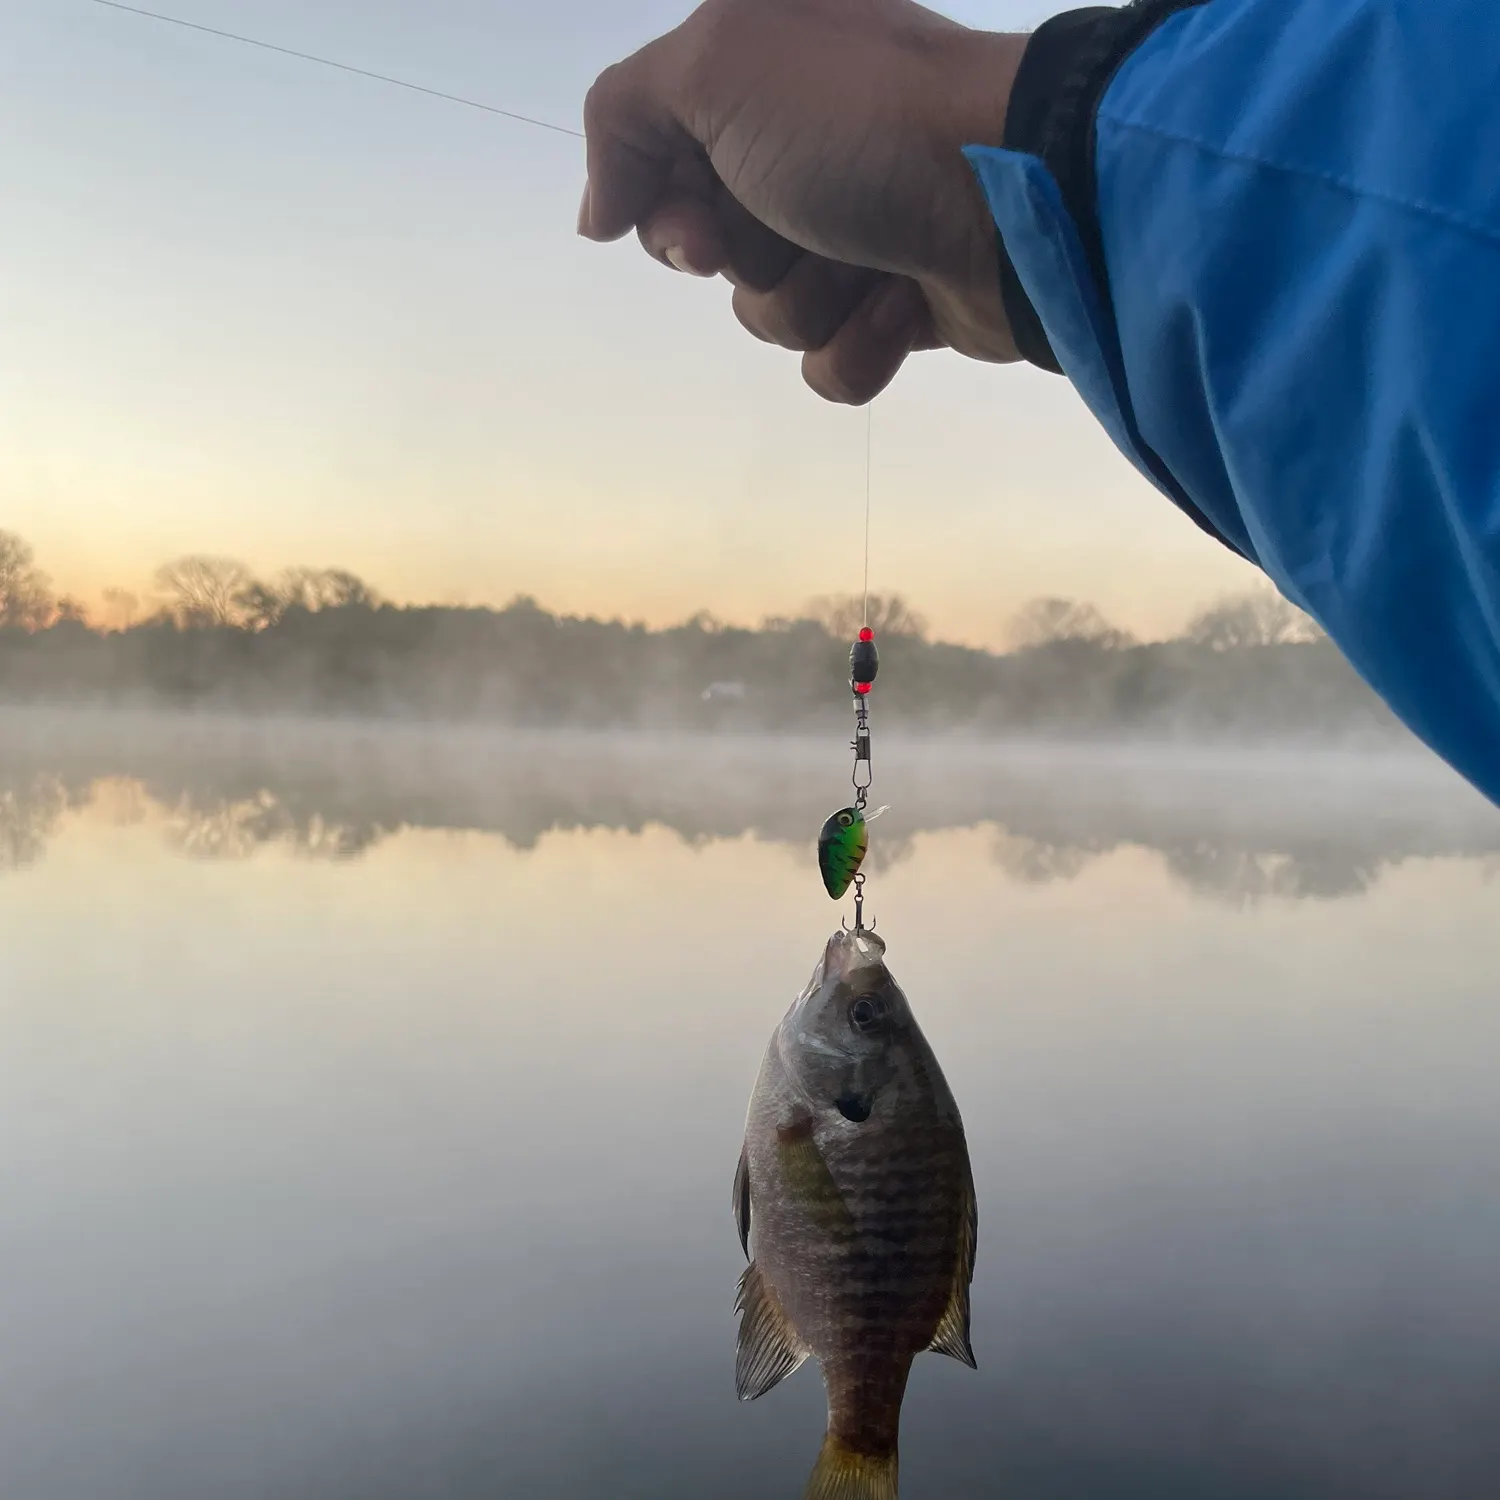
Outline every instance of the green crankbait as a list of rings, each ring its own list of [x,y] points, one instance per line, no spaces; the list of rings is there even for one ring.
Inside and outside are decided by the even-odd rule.
[[[818,861],[825,888],[834,900],[840,899],[848,890],[859,870],[867,852],[869,841],[868,821],[861,807],[851,806],[838,811],[826,820],[818,838]]]

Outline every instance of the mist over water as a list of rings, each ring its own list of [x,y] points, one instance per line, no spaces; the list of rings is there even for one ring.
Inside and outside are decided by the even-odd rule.
[[[481,728],[28,711],[0,715],[0,1488],[18,1500],[672,1496],[797,1496],[822,1428],[822,1391],[811,1367],[749,1408],[733,1401],[733,1284],[741,1263],[728,1197],[745,1104],[764,1042],[838,920],[811,859],[818,824],[847,794],[847,756],[838,741],[499,733]],[[1433,761],[1409,754],[894,743],[878,740],[870,909],[964,1111],[981,1203],[972,1372],[935,1357],[919,1360],[903,1425],[903,1494],[1171,1500],[1488,1495],[1500,1466],[1491,1410],[1500,1379],[1500,1111],[1495,902],[1500,816]]]

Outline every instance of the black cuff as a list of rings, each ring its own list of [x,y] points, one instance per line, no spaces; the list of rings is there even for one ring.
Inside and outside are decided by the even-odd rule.
[[[1097,210],[1096,153],[1096,115],[1099,103],[1123,62],[1166,18],[1207,0],[1136,0],[1123,7],[1094,7],[1062,13],[1045,22],[1033,35],[1022,58],[1008,106],[1003,146],[1041,159],[1057,182],[1064,204],[1077,229],[1104,315],[1113,321],[1113,308]],[[1002,297],[1021,357],[1042,368],[1060,374],[1060,365],[1002,243],[1000,252]],[[1186,493],[1158,456],[1138,440],[1139,455],[1162,488],[1198,526],[1234,551],[1240,552]]]
[[[1004,147],[1041,158],[1058,184],[1065,205],[1078,230],[1104,309],[1109,310],[1111,303],[1097,213],[1095,116],[1100,101],[1123,62],[1169,16],[1205,0],[1135,0],[1124,7],[1092,7],[1061,13],[1042,24],[1029,40],[1010,94],[1003,137]],[[1003,304],[1020,354],[1030,363],[1057,374],[1062,370],[1005,248],[1000,244],[1000,270]]]

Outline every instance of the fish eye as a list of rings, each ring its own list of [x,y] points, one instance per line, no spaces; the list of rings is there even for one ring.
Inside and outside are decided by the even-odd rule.
[[[846,812],[839,814],[838,821],[841,827],[848,827],[852,825],[852,816]]]
[[[849,1020],[855,1030],[864,1035],[872,1035],[881,1030],[888,1016],[888,1007],[882,997],[876,994],[868,994],[855,999],[849,1008]]]

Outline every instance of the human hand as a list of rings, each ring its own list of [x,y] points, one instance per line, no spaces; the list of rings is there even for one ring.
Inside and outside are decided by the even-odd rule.
[[[680,270],[731,280],[735,313],[750,333],[803,354],[803,378],[826,399],[863,405],[885,388],[912,350],[948,347],[973,358],[1003,362],[1018,359],[1001,300],[995,225],[961,149],[965,144],[1000,143],[1009,94],[1026,37],[973,31],[906,0],[708,0],[681,25],[599,76],[585,103],[588,175],[578,233],[596,241],[616,240],[634,228],[647,252]]]

